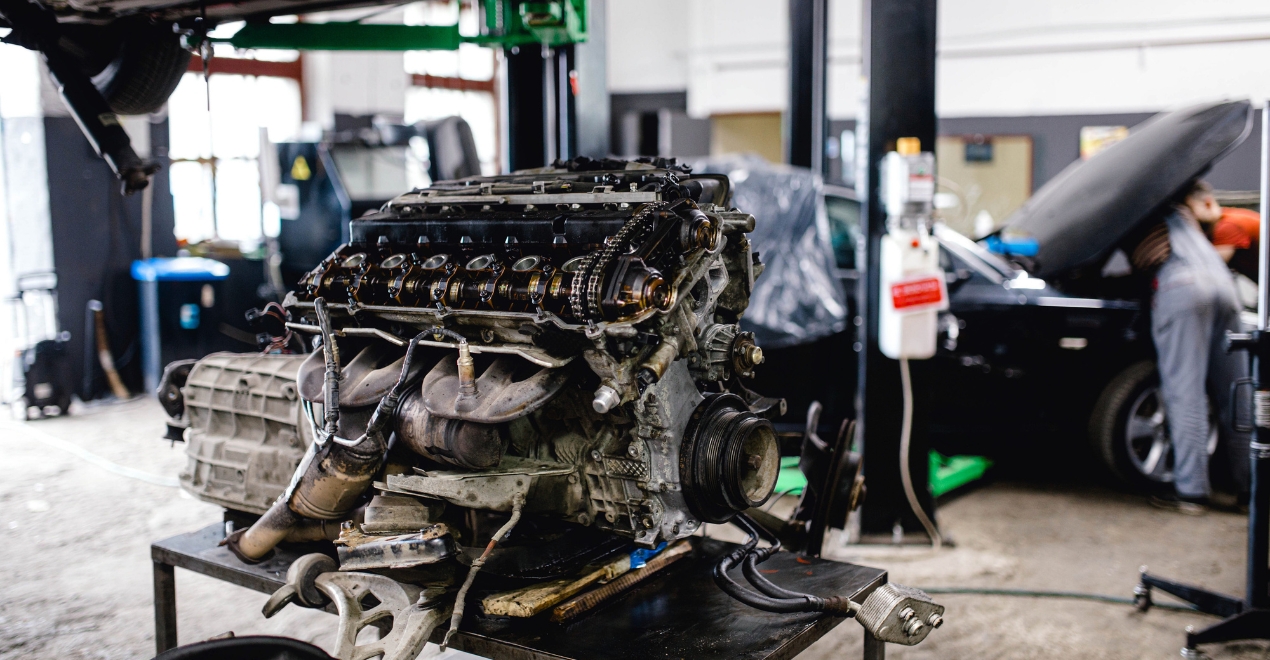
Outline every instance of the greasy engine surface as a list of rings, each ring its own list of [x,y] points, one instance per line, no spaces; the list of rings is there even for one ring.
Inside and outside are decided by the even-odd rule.
[[[510,512],[519,498],[527,517],[606,530],[645,547],[689,535],[704,522],[721,522],[768,499],[780,467],[776,438],[764,413],[781,403],[748,391],[741,382],[762,360],[762,351],[737,324],[763,266],[746,238],[755,218],[728,206],[730,186],[722,175],[695,175],[672,161],[634,162],[579,159],[553,168],[446,182],[402,195],[351,224],[351,239],[303,279],[283,303],[292,321],[286,326],[312,346],[322,331],[318,305],[328,317],[338,376],[338,433],[322,433],[327,387],[323,350],[266,360],[220,354],[203,359],[190,369],[178,422],[187,426],[190,461],[181,483],[196,495],[238,510],[261,514],[275,497],[308,522],[356,519],[360,536],[418,531],[428,521],[449,520],[462,544],[471,545],[477,532],[461,532],[464,511]],[[312,445],[357,439],[399,378],[407,384],[385,427],[386,451],[345,474]],[[310,459],[325,470],[308,490],[300,475]],[[408,369],[402,369],[408,343],[419,344]]]

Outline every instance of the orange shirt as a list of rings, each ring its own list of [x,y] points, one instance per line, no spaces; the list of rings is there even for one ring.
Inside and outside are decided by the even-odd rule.
[[[1227,245],[1233,246],[1237,249],[1246,249],[1250,247],[1253,241],[1259,239],[1260,221],[1260,215],[1254,211],[1238,208],[1223,207],[1222,217],[1215,225],[1213,229],[1212,243],[1216,246]]]

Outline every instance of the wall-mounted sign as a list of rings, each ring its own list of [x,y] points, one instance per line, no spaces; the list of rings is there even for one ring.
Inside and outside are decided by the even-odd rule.
[[[966,138],[964,152],[964,160],[968,163],[989,163],[993,161],[994,156],[993,143],[990,137],[985,136],[981,134],[976,134]]]
[[[1080,156],[1082,160],[1086,160],[1103,150],[1128,136],[1129,131],[1127,126],[1083,126],[1080,132]]]

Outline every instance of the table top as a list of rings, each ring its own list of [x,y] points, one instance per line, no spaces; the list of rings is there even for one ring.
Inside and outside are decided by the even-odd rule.
[[[780,660],[795,656],[845,619],[821,614],[774,614],[753,609],[728,596],[713,583],[711,568],[735,545],[711,539],[697,538],[694,553],[564,627],[538,618],[525,621],[469,615],[450,646],[488,657],[644,660],[683,658],[739,658],[757,660]],[[279,548],[271,558],[257,565],[247,566],[218,544],[224,536],[224,526],[218,523],[199,530],[165,539],[152,544],[152,560],[196,572],[269,594],[282,585],[290,563],[310,549]],[[778,586],[823,596],[846,595],[858,602],[887,580],[885,570],[804,557],[781,551],[762,564],[765,575]]]

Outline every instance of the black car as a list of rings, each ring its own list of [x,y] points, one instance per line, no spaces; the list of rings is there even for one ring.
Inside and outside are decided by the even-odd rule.
[[[940,224],[934,229],[950,293],[950,309],[941,315],[939,352],[933,359],[938,389],[928,400],[932,444],[943,453],[995,454],[1039,443],[1070,443],[1070,438],[1087,435],[1095,454],[1118,478],[1146,490],[1172,482],[1173,461],[1150,330],[1150,279],[1131,272],[1117,244],[1134,228],[1160,211],[1176,192],[1247,136],[1252,111],[1247,101],[1203,105],[1160,116],[1136,128],[1130,137],[1087,162],[1074,164],[1045,186],[1005,224],[1006,240],[974,241]],[[768,365],[785,365],[759,372],[758,390],[785,395],[796,418],[814,398],[826,403],[826,419],[854,415],[855,357],[860,347],[851,323],[843,331],[800,346],[770,350]],[[834,253],[847,296],[848,319],[859,323],[854,297],[862,261],[860,207],[853,190],[823,186],[824,210],[832,230]],[[987,245],[1008,246],[1021,235],[1028,254],[998,254]],[[825,364],[843,365],[832,379],[822,378]],[[1214,460],[1215,478],[1222,484],[1222,461]],[[1214,427],[1209,452],[1221,452]]]

